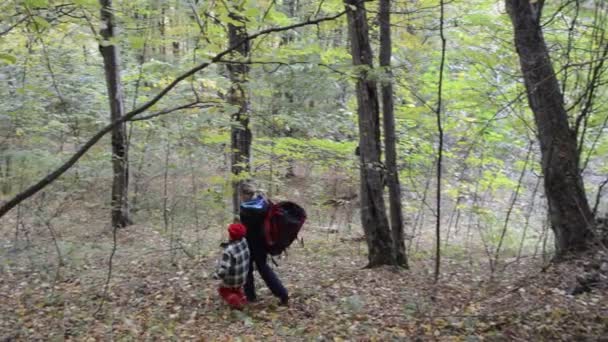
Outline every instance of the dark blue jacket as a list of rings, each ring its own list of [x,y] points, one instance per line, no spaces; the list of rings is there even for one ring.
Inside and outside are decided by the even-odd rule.
[[[264,235],[264,222],[269,208],[269,204],[261,195],[252,200],[241,203],[240,210],[240,219],[242,224],[246,226],[247,230],[246,237],[251,253],[258,255],[262,253],[266,254],[266,243]]]

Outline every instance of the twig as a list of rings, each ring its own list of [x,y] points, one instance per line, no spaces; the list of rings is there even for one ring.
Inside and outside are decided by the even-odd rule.
[[[534,209],[535,202],[537,193],[539,188],[542,177],[537,176],[537,180],[532,193],[529,208],[526,214],[524,226],[518,250],[516,261],[518,262],[521,257],[521,255],[528,228],[530,224],[530,218]]]
[[[266,19],[268,15],[271,10],[276,4],[276,0],[272,0],[271,4],[269,5],[264,14],[262,18],[261,22],[264,22]]]
[[[322,63],[312,63],[305,61],[292,61],[288,62],[276,61],[254,61],[250,60],[245,61],[223,60],[217,62],[219,63],[232,64],[237,64],[252,65],[256,64],[261,65],[277,65],[277,68],[267,73],[273,73],[277,71],[281,66],[285,66],[289,67],[300,64],[307,65],[314,65],[326,68],[334,72],[344,76],[351,76],[343,71],[338,70],[334,67],[330,65]],[[352,76],[352,79],[357,77]]]
[[[606,178],[599,186],[597,191],[595,203],[593,209],[593,216],[595,217],[597,213],[598,208],[601,200],[601,196],[603,189],[608,183],[608,178]]]
[[[6,35],[7,34],[15,28],[22,23],[27,20],[28,16],[27,15],[25,16],[19,20],[14,24],[6,29],[2,31],[0,31],[0,36]]]
[[[181,110],[185,109],[198,108],[209,108],[215,106],[211,104],[216,102],[210,102],[205,104],[201,104],[204,102],[196,101],[193,102],[179,106],[163,110],[146,116],[137,117],[127,120],[131,122],[148,120],[164,115],[165,115]]]
[[[194,17],[199,28],[201,34],[204,34],[204,25],[198,13],[194,3],[192,0],[188,1]]]
[[[93,316],[97,316],[105,303],[109,288],[109,284],[111,279],[113,268],[113,258],[116,252],[117,248],[117,235],[118,225],[113,225],[112,232],[113,245],[110,256],[108,260],[108,271],[101,298],[101,301],[96,310]]]
[[[319,3],[319,4],[316,11],[315,12],[314,17],[317,17],[319,14],[325,1],[326,0],[321,0]]]
[[[525,160],[524,165],[520,174],[517,186],[513,194],[511,202],[507,212],[503,227],[499,241],[496,250],[494,254],[494,259],[490,258],[490,269],[493,274],[498,263],[500,252],[507,230],[510,218],[514,207],[517,201],[523,180],[527,170],[528,165],[533,148],[534,144],[533,140],[530,140]]]

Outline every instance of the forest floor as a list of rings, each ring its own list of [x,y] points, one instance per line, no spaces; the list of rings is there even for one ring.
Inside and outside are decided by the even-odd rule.
[[[442,261],[442,275],[437,285],[432,284],[433,258],[423,253],[412,255],[409,270],[396,270],[392,268],[362,269],[366,262],[364,242],[309,230],[304,233],[304,243],[292,247],[287,258],[280,259],[277,271],[291,294],[290,307],[281,307],[264,286],[257,282],[259,301],[240,311],[232,311],[221,302],[216,292],[217,282],[210,277],[219,249],[220,233],[205,232],[204,253],[192,258],[178,252],[172,260],[167,236],[152,228],[136,225],[120,231],[109,290],[102,309],[98,311],[102,298],[112,240],[111,233],[92,233],[91,225],[88,233],[62,232],[71,241],[58,239],[64,265],[58,267],[55,251],[49,244],[17,249],[5,231],[0,251],[0,340],[76,340],[80,341],[115,340],[175,340],[264,341],[317,340],[321,341],[370,340],[504,341],[608,340],[608,290],[595,290],[574,296],[568,294],[581,267],[581,260],[543,267],[540,261],[525,258],[493,276],[484,264],[471,263],[466,255],[445,255]]]

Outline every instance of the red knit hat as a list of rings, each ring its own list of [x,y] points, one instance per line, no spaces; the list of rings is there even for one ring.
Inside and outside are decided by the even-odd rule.
[[[246,236],[246,227],[242,224],[238,223],[234,223],[229,225],[228,229],[229,235],[231,240],[238,240]]]

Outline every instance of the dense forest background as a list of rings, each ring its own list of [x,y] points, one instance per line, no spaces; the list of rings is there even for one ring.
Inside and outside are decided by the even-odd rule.
[[[249,1],[149,0],[11,0],[0,3],[0,275],[0,336],[5,340],[41,338],[178,339],[274,336],[279,339],[346,338],[356,337],[446,339],[491,337],[511,339],[596,337],[606,333],[608,258],[604,244],[608,163],[607,107],[608,4],[599,0],[356,1],[316,0]],[[302,238],[278,264],[296,300],[288,310],[263,301],[244,312],[231,312],[219,303],[209,273],[239,201],[233,194],[240,181],[252,178],[273,199],[288,199],[300,203],[310,214]]]

